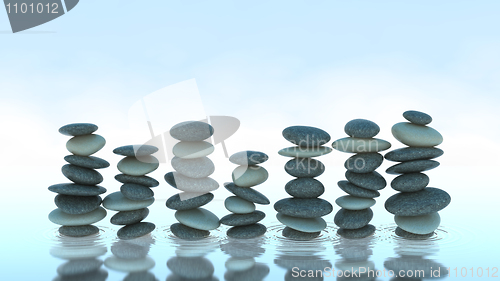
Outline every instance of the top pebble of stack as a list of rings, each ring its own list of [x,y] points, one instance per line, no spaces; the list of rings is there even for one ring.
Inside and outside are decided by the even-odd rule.
[[[187,122],[182,122],[172,127],[170,131],[170,135],[175,139],[182,141],[202,141],[212,136],[214,132],[214,128],[209,124],[199,121],[185,121]]]
[[[301,147],[318,147],[325,144],[329,142],[331,138],[329,134],[321,129],[307,126],[292,126],[283,130],[282,134],[285,139],[292,143]]]
[[[380,131],[380,127],[375,123],[369,120],[361,119],[355,119],[350,121],[345,125],[344,129],[345,133],[351,137],[358,138],[371,138],[376,136]]]
[[[78,136],[91,134],[97,130],[98,126],[93,124],[87,123],[72,123],[74,124],[69,124],[64,126],[59,129],[59,132],[64,135],[71,136]]]
[[[417,125],[426,125],[431,123],[432,121],[432,117],[429,115],[425,113],[417,111],[413,111],[411,110],[403,113],[403,117],[409,121],[410,122]]]

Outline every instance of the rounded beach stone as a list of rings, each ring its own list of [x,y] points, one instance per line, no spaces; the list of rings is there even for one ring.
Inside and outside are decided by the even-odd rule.
[[[387,153],[384,157],[388,160],[398,162],[403,162],[415,160],[426,160],[433,159],[439,157],[444,154],[443,150],[433,147],[407,147],[403,148],[397,149]]]
[[[254,203],[243,199],[239,197],[235,196],[231,196],[227,198],[226,199],[224,203],[224,204],[227,210],[233,213],[238,214],[247,214],[251,213],[256,210],[254,209],[256,208]]]
[[[432,233],[439,227],[440,223],[440,217],[438,212],[420,216],[395,216],[394,219],[397,225],[402,229],[408,232],[415,234],[428,234]]]
[[[232,182],[226,182],[228,183],[224,183],[224,187],[229,191],[235,195],[253,203],[265,205],[271,204],[269,200],[266,196],[259,192],[251,188],[245,187],[240,187],[236,185]]]
[[[353,196],[365,198],[375,198],[380,196],[379,192],[375,190],[371,190],[359,187],[347,181],[339,181],[338,184],[339,188],[343,190],[345,192]]]
[[[59,233],[66,236],[75,237],[82,237],[96,234],[100,231],[99,230],[96,226],[90,225],[83,225],[79,226],[63,226],[59,228]]]
[[[183,279],[196,280],[200,279],[205,280],[209,280],[214,273],[214,267],[211,261],[203,257],[171,257],[167,262],[167,267],[175,274],[183,278]]]
[[[155,267],[155,261],[151,257],[147,257],[140,259],[122,259],[115,256],[110,256],[105,259],[104,263],[107,268],[117,271],[129,273],[138,272],[143,272],[151,269]]]
[[[439,162],[432,160],[415,160],[413,161],[403,162],[392,166],[387,169],[385,173],[392,174],[417,173],[420,172],[427,171],[435,168],[439,166],[440,164]]]
[[[429,187],[421,191],[400,193],[394,195],[388,198],[385,203],[385,207],[387,211],[395,215],[402,216],[419,216],[438,212],[448,206],[451,201],[450,195],[446,192],[440,189]]]
[[[119,229],[117,233],[118,238],[126,240],[140,237],[150,233],[155,229],[155,225],[153,223],[145,222],[140,222],[135,224],[127,225]]]
[[[282,234],[285,237],[293,240],[304,241],[311,240],[318,237],[321,233],[321,231],[315,232],[304,232],[293,229],[287,226],[283,229]]]
[[[383,176],[378,173],[379,172],[374,171],[370,173],[365,173],[361,174],[352,172],[350,171],[346,171],[345,174],[346,179],[351,183],[357,186],[365,189],[374,190],[380,190],[386,187],[387,183]]]
[[[378,152],[383,151],[388,149],[392,146],[390,143],[384,140],[373,138],[356,138],[348,137],[337,140],[332,143],[332,147],[337,150],[342,152],[353,153],[357,153]]]
[[[182,141],[174,145],[172,149],[173,154],[177,157],[184,159],[191,159],[205,157],[211,154],[214,150],[214,146],[210,143],[204,141],[192,142],[184,142]]]
[[[443,142],[443,138],[441,134],[433,128],[426,126],[417,125],[410,123],[404,122],[395,124],[392,128],[391,131],[393,135],[397,140],[406,145],[416,147],[431,147],[439,145]]]
[[[175,218],[181,223],[189,227],[201,230],[214,230],[220,226],[219,219],[216,215],[209,211],[205,209],[201,208],[195,208],[197,209],[184,210],[180,210],[175,212]]]
[[[265,162],[269,159],[268,155],[262,152],[254,151],[242,151],[234,154],[230,156],[229,161],[234,164],[244,166],[253,165],[257,165]]]
[[[222,218],[221,217],[220,223],[225,225],[232,226],[242,226],[247,225],[254,224],[260,221],[265,218],[265,214],[261,211],[254,211],[254,212],[246,214],[231,214],[227,215]]]
[[[213,200],[214,196],[212,193],[207,193],[185,200],[181,200],[181,198],[179,194],[174,195],[169,198],[166,202],[166,206],[170,209],[177,210],[187,210],[197,208],[207,204]]]
[[[426,174],[420,173],[406,173],[408,174],[403,174],[393,179],[391,183],[391,187],[395,190],[402,192],[414,192],[422,190],[426,188],[429,183],[430,179]]]
[[[114,149],[113,152],[114,153],[118,155],[126,156],[130,157],[143,156],[150,155],[155,153],[159,150],[157,147],[149,145],[125,145],[127,146],[122,146]]]
[[[140,160],[135,157],[126,157],[119,161],[117,165],[118,170],[124,174],[132,176],[143,176],[154,171],[159,167],[159,163],[158,159],[153,156],[149,155],[150,156],[142,156]]]
[[[170,226],[170,228],[171,232],[177,237],[186,240],[197,240],[205,238],[209,236],[210,232],[205,230],[201,230],[192,228],[179,223],[175,223]]]
[[[72,280],[78,279],[81,275],[85,275],[92,272],[99,270],[103,263],[102,261],[94,258],[90,258],[92,259],[87,259],[71,260],[67,262],[62,264],[57,268],[57,272],[59,275]]]
[[[209,124],[204,122],[198,121],[186,121],[177,124],[173,126],[170,130],[170,135],[175,139],[182,141],[201,141],[211,137],[214,132],[214,128]]]
[[[175,172],[170,172],[165,174],[164,178],[167,183],[177,189],[187,192],[209,192],[218,189],[219,185],[216,181],[209,177],[197,179],[187,177],[179,173]]]
[[[76,226],[87,225],[95,223],[101,220],[105,217],[107,213],[105,209],[101,207],[98,208],[88,213],[79,215],[73,215],[62,212],[60,209],[56,209],[51,212],[48,217],[50,221],[56,224],[67,226]]]
[[[95,170],[76,166],[71,164],[66,164],[61,169],[64,176],[73,182],[77,184],[88,185],[96,185],[102,182],[103,178],[101,174]]]
[[[233,181],[237,186],[244,187],[250,187],[258,185],[264,182],[268,179],[268,173],[266,169],[262,167],[255,165],[248,166],[239,166],[234,169],[232,173],[232,177]]]
[[[61,184],[57,184],[53,185],[48,188],[51,191],[59,194],[79,196],[93,196],[102,194],[106,192],[107,191],[104,187],[98,186],[92,185],[94,186],[69,183],[65,183]]]
[[[315,218],[302,218],[289,216],[281,213],[278,213],[276,216],[279,221],[286,226],[295,230],[308,233],[312,233],[319,232],[326,228],[327,225],[325,220],[319,217]]]
[[[325,216],[333,211],[333,206],[329,202],[319,198],[310,199],[290,198],[286,198],[278,201],[274,204],[274,209],[278,212],[290,216],[300,218],[315,218]]]
[[[323,146],[306,148],[308,147],[293,146],[295,147],[290,147],[282,149],[277,153],[283,156],[292,157],[298,158],[296,157],[305,158],[312,157],[316,157],[330,153],[332,150],[331,148]]]
[[[110,222],[115,225],[129,225],[141,222],[143,220],[147,217],[149,213],[149,209],[148,208],[145,208],[136,210],[128,211],[121,211],[117,213],[112,217],[111,218]]]
[[[334,218],[334,223],[341,228],[348,229],[357,229],[361,228],[365,226],[370,222],[373,217],[373,213],[371,209],[367,208],[362,210],[352,210],[342,209],[338,211]]]
[[[432,117],[429,115],[425,113],[417,111],[410,110],[403,113],[403,117],[410,122],[417,125],[426,125],[431,123],[432,121]]]
[[[422,234],[424,235],[418,234],[416,234],[404,231],[404,230],[399,227],[397,227],[395,231],[395,234],[399,236],[407,239],[422,240],[428,239],[434,235],[434,232],[427,234]]]
[[[215,167],[213,163],[209,158],[205,157],[198,158],[192,159],[182,159],[175,156],[171,161],[172,167],[179,173],[186,176],[192,178],[202,178],[210,176],[215,170]]]
[[[373,206],[376,202],[374,199],[357,197],[349,195],[345,195],[347,196],[343,196],[336,199],[336,204],[342,208],[348,210],[360,210],[369,208]]]
[[[122,183],[132,183],[141,185],[149,187],[155,187],[159,185],[159,182],[153,178],[146,176],[134,176],[123,174],[119,174],[115,176],[116,180]]]
[[[345,133],[351,137],[358,138],[372,138],[376,136],[380,131],[380,127],[375,123],[371,121],[363,119],[355,119],[350,121],[345,125],[344,129]]]
[[[316,198],[320,196],[324,193],[325,189],[323,184],[319,181],[313,178],[300,178],[289,181],[285,186],[285,191],[290,195],[296,198]]]
[[[92,134],[93,132],[97,131],[98,127],[99,126],[89,123],[72,123],[74,124],[69,124],[64,126],[59,129],[59,132],[64,135],[71,136],[76,136]]]
[[[154,198],[139,201],[127,199],[121,192],[115,192],[106,196],[101,204],[107,209],[117,211],[131,211],[146,208],[154,203]]]
[[[66,155],[64,158],[65,161],[76,166],[78,166],[91,169],[97,169],[106,168],[110,166],[109,162],[103,159],[97,157],[91,156]]]
[[[319,176],[324,173],[325,168],[324,164],[320,161],[315,159],[309,158],[294,158],[290,160],[285,164],[285,170],[288,174],[292,176],[301,178],[310,177],[310,178]]]
[[[258,237],[264,235],[267,230],[267,229],[264,225],[257,223],[255,224],[248,225],[242,226],[235,226],[231,228],[226,232],[227,236],[232,238],[239,239],[249,239]]]
[[[365,238],[372,235],[375,231],[376,229],[373,225],[369,224],[359,229],[351,229],[339,228],[337,232],[337,234],[344,238],[349,239],[360,239]]]
[[[82,196],[66,195],[58,194],[54,199],[55,204],[59,209],[65,213],[74,215],[85,214],[90,212],[98,208],[101,204],[102,200],[100,196]]]
[[[255,266],[255,259],[250,257],[251,258],[244,258],[230,257],[225,263],[225,268],[229,271],[245,271],[250,269]]]
[[[146,200],[154,197],[154,192],[148,187],[136,184],[130,183],[126,183],[126,184],[121,185],[120,190],[125,197],[131,200]]]
[[[285,128],[282,133],[283,137],[290,142],[296,145],[303,147],[317,147],[325,144],[329,142],[331,138],[329,134],[323,130],[314,127],[306,126],[290,126],[292,127]]]
[[[344,166],[347,170],[356,173],[369,173],[375,171],[382,163],[384,158],[381,154],[377,153],[359,153],[352,156],[345,161]]]
[[[106,141],[102,136],[94,134],[89,134],[91,135],[86,135],[76,136],[67,141],[66,146],[67,150],[72,153],[79,156],[89,156],[97,152],[104,147]]]

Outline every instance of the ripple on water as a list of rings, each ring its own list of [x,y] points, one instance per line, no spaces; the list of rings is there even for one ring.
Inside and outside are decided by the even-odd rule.
[[[55,246],[63,244],[65,246],[75,246],[98,245],[108,245],[116,239],[116,230],[103,226],[95,225],[99,228],[99,232],[93,235],[86,236],[82,237],[71,237],[60,234],[58,230],[60,227],[49,227],[34,231],[30,238],[32,238],[30,242],[35,244],[40,245],[40,243],[51,246]]]

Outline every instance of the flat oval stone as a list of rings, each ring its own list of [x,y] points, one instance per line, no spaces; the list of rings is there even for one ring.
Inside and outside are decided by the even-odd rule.
[[[143,272],[151,269],[155,267],[155,261],[151,257],[147,257],[140,259],[122,259],[112,255],[106,258],[104,262],[105,266],[110,269],[117,271],[129,273],[134,272]]]
[[[390,143],[384,140],[373,138],[356,138],[348,137],[337,140],[332,143],[332,147],[337,150],[342,152],[353,153],[357,153],[378,152],[383,151],[388,149],[392,146]]]
[[[170,228],[171,232],[176,236],[179,238],[186,240],[199,240],[208,237],[210,234],[210,232],[205,230],[201,230],[192,228],[179,223],[175,223],[170,226]]]
[[[434,232],[427,234],[422,234],[424,235],[410,233],[405,231],[399,227],[397,227],[395,231],[395,234],[399,236],[407,239],[418,240],[425,240],[433,236],[434,234]]]
[[[293,146],[295,147],[290,147],[282,149],[277,153],[283,156],[292,157],[298,158],[296,157],[304,158],[311,157],[315,157],[328,154],[332,151],[332,149],[328,147],[323,146],[307,148],[308,147]]]
[[[352,156],[345,161],[344,167],[349,171],[356,173],[369,173],[375,171],[382,163],[384,159],[382,155],[378,153],[359,153]]]
[[[126,183],[121,186],[120,190],[125,197],[131,200],[146,200],[154,197],[154,192],[148,187],[136,184],[130,183]]]
[[[159,163],[158,159],[153,156],[149,155],[150,156],[142,156],[140,160],[135,157],[126,157],[121,160],[117,165],[118,170],[124,174],[132,176],[143,176],[154,171],[159,167]]]
[[[73,182],[77,184],[86,185],[96,185],[102,182],[103,178],[101,174],[95,170],[81,167],[70,164],[66,164],[61,169],[64,176]]]
[[[153,178],[146,176],[134,176],[123,174],[119,174],[115,176],[116,180],[122,183],[132,183],[141,185],[149,187],[155,187],[159,185],[159,182]]]
[[[99,230],[96,226],[90,225],[83,225],[79,226],[63,226],[59,228],[59,233],[66,236],[75,237],[82,237],[96,234],[100,231]]]
[[[224,187],[229,191],[235,195],[244,199],[251,202],[258,204],[266,205],[271,204],[269,200],[266,196],[259,192],[251,188],[243,187],[236,186],[233,182],[227,182],[229,183],[224,183]]]
[[[316,198],[320,196],[324,193],[325,189],[323,184],[319,181],[313,178],[300,178],[289,181],[285,186],[285,191],[290,195],[297,198]]]
[[[79,156],[89,156],[97,152],[103,148],[106,142],[102,136],[94,134],[89,134],[91,135],[86,135],[76,136],[67,141],[66,146],[67,150],[72,153]]]
[[[337,230],[337,234],[344,238],[349,239],[360,239],[365,238],[371,235],[375,232],[376,228],[373,225],[369,224],[359,229],[350,229],[340,228]]]
[[[103,159],[97,157],[91,156],[68,155],[64,157],[64,160],[73,165],[91,169],[97,169],[106,168],[110,166],[109,162]]]
[[[341,228],[348,229],[357,229],[361,228],[365,226],[370,222],[373,217],[373,213],[371,209],[367,208],[362,210],[352,210],[342,209],[338,211],[334,218],[334,223]]]
[[[244,214],[231,214],[227,215],[222,218],[221,217],[220,223],[225,225],[232,226],[242,226],[247,225],[254,224],[260,221],[265,218],[265,214],[261,211],[255,211],[250,213]]]
[[[182,141],[201,141],[211,137],[214,132],[214,128],[209,124],[204,122],[198,121],[186,121],[177,124],[173,126],[170,130],[170,135],[175,139]]]
[[[425,113],[417,111],[410,110],[403,113],[403,117],[410,122],[417,125],[426,125],[431,123],[432,121],[432,117],[429,115]]]
[[[106,196],[101,204],[107,209],[117,211],[129,211],[141,209],[148,207],[154,203],[154,198],[146,200],[139,201],[127,199],[121,192],[115,192]]]
[[[315,218],[302,218],[289,216],[281,213],[278,213],[276,216],[279,221],[286,226],[295,230],[308,233],[314,233],[319,232],[326,228],[327,225],[325,220],[319,217]]]
[[[290,160],[285,164],[285,171],[290,175],[296,177],[302,178],[306,177],[310,177],[310,178],[319,176],[324,173],[325,168],[324,164],[320,161],[315,159],[309,158],[294,158]]]
[[[403,162],[392,166],[387,169],[385,173],[392,174],[417,173],[420,172],[427,171],[435,168],[439,166],[440,164],[439,162],[432,160],[415,160],[413,161]]]
[[[215,170],[215,166],[209,158],[205,157],[198,158],[192,159],[182,159],[175,156],[171,161],[172,167],[179,173],[191,178],[202,178],[210,176]]]
[[[59,129],[59,132],[64,135],[71,136],[78,136],[91,134],[97,130],[98,126],[95,125],[90,123],[72,123],[74,124],[69,124],[64,126]]]
[[[355,119],[350,121],[345,125],[344,129],[345,133],[351,137],[358,138],[372,138],[376,136],[380,131],[380,127],[375,123],[371,121],[363,119]]]
[[[191,159],[205,157],[211,154],[214,150],[214,146],[210,143],[204,141],[192,142],[186,142],[182,141],[174,145],[172,149],[173,154],[178,157],[184,159]]]
[[[112,217],[111,218],[110,222],[115,225],[129,225],[138,223],[145,219],[148,215],[149,214],[149,210],[148,208],[145,208],[136,210],[128,211],[121,211],[117,213]]]
[[[329,202],[319,198],[310,199],[290,198],[286,198],[280,200],[274,204],[274,209],[278,212],[289,216],[301,218],[315,218],[325,216],[333,211],[333,206]]]
[[[359,187],[347,181],[338,181],[338,186],[345,192],[353,196],[365,198],[375,198],[380,196],[379,192],[375,190],[371,190]]]
[[[426,174],[420,173],[406,173],[408,174],[403,174],[395,178],[391,183],[391,187],[395,190],[402,192],[414,192],[422,190],[428,186],[430,179]]]
[[[376,202],[374,199],[357,197],[349,195],[345,195],[347,196],[343,196],[336,199],[336,204],[342,208],[348,210],[360,210],[369,208],[373,206]]]
[[[403,229],[405,231],[410,233],[423,235],[432,233],[439,227],[440,223],[440,217],[438,212],[420,216],[395,216],[394,219],[399,228]]]
[[[98,208],[90,212],[85,214],[75,215],[64,213],[61,209],[56,209],[51,212],[48,217],[50,221],[56,224],[67,226],[76,226],[87,225],[95,223],[101,220],[105,217],[107,213],[105,209],[99,206]]]
[[[180,210],[175,212],[175,218],[181,223],[189,227],[196,229],[203,230],[207,230],[207,231],[216,229],[220,226],[219,219],[216,215],[209,211],[205,209],[201,208],[195,208],[197,209],[184,210]]]
[[[232,238],[239,239],[249,239],[258,237],[264,235],[267,230],[267,229],[264,225],[258,223],[244,226],[235,226],[231,228],[226,232],[227,236]]]
[[[346,179],[351,183],[357,186],[365,189],[374,190],[380,190],[386,187],[387,183],[383,176],[378,173],[379,172],[374,171],[370,173],[365,173],[361,174],[352,172],[350,171],[346,171],[345,174]]]
[[[410,123],[405,122],[401,122],[394,125],[391,130],[392,133],[395,138],[402,143],[409,146],[420,147],[431,147],[439,145],[443,142],[443,138],[441,134],[433,128],[426,126],[417,125]]]
[[[93,196],[102,194],[106,192],[107,191],[104,187],[98,186],[92,185],[94,186],[76,184],[72,183],[62,183],[64,184],[59,184],[53,185],[48,188],[51,191],[59,194],[79,196]]]
[[[179,173],[175,172],[170,172],[165,174],[164,178],[169,185],[180,190],[187,192],[209,192],[218,189],[219,185],[216,181],[209,177],[197,179],[187,177]]]
[[[125,145],[127,146],[122,146],[114,149],[113,152],[114,154],[130,157],[145,156],[150,155],[155,153],[159,150],[157,147],[150,145]]]
[[[246,214],[251,213],[256,210],[254,209],[256,208],[254,203],[243,199],[239,197],[235,196],[231,196],[227,198],[226,199],[224,203],[224,204],[227,210],[233,213],[240,214]]]
[[[262,167],[255,165],[248,166],[239,166],[234,169],[232,173],[232,177],[233,181],[237,186],[244,187],[250,187],[258,185],[264,182],[268,179],[268,173],[266,169]]]
[[[166,202],[166,206],[170,209],[177,210],[187,210],[197,208],[207,204],[213,200],[214,196],[212,193],[207,193],[185,200],[181,200],[181,198],[179,194],[174,195],[169,198]]]
[[[175,274],[181,277],[181,280],[187,279],[190,280],[196,280],[200,279],[209,281],[214,272],[214,267],[211,261],[203,257],[171,257],[167,262],[167,267]]]
[[[419,216],[437,212],[445,208],[451,201],[450,195],[446,192],[440,189],[429,187],[421,191],[400,193],[394,195],[388,198],[385,203],[385,207],[387,211],[395,215],[402,216]]]
[[[266,162],[269,158],[268,155],[262,152],[254,151],[242,151],[234,154],[230,156],[229,161],[232,163],[243,166],[256,165]]]
[[[60,194],[55,197],[54,201],[56,205],[59,209],[65,213],[74,215],[85,214],[90,212],[98,208],[101,204],[102,200],[100,196],[84,196],[64,195]]]
[[[283,130],[282,134],[285,139],[294,144],[303,147],[317,147],[325,144],[329,142],[331,138],[329,134],[323,130],[314,127],[306,126],[292,126]]]
[[[285,227],[282,232],[282,235],[287,238],[294,240],[301,241],[306,241],[311,240],[318,237],[321,233],[320,231],[316,232],[304,232],[293,229],[289,227]]]
[[[404,148],[397,149],[387,153],[384,157],[388,160],[398,162],[403,162],[417,160],[427,160],[439,157],[444,154],[443,150],[433,147],[406,147]]]
[[[117,233],[118,238],[126,240],[140,237],[150,233],[155,229],[155,225],[153,223],[145,222],[140,222],[135,224],[127,225],[119,229]]]

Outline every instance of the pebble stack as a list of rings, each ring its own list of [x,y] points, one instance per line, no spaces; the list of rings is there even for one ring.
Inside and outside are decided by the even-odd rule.
[[[73,137],[66,143],[66,147],[72,154],[64,157],[65,161],[69,163],[62,167],[62,173],[67,178],[74,183],[65,183],[53,185],[47,189],[58,194],[55,198],[55,203],[58,208],[52,211],[49,215],[49,221],[63,226],[59,228],[59,233],[66,236],[79,237],[86,236],[98,233],[99,229],[91,224],[101,221],[107,214],[105,209],[101,207],[102,200],[99,195],[106,192],[106,188],[96,185],[103,181],[102,175],[94,169],[99,169],[109,167],[109,163],[103,159],[91,155],[97,152],[103,148],[106,142],[102,136],[93,133],[99,128],[96,125],[87,123],[76,123],[63,126],[59,130],[60,134]]]
[[[186,121],[173,126],[170,130],[170,135],[175,139],[180,140],[173,148],[173,155],[175,156],[171,161],[172,166],[176,172],[168,172],[164,177],[167,183],[182,192],[169,198],[166,203],[167,208],[175,210],[175,218],[180,222],[171,225],[170,229],[173,234],[181,239],[194,240],[205,238],[210,235],[210,230],[216,229],[220,226],[219,219],[215,214],[201,207],[207,204],[213,200],[214,196],[211,192],[218,189],[219,185],[216,181],[209,177],[215,170],[214,164],[207,156],[214,152],[214,147],[210,142],[204,141],[212,136],[214,132],[214,128],[209,124],[199,121]]]
[[[285,187],[285,191],[293,198],[285,198],[275,203],[274,208],[278,213],[277,218],[280,222],[286,226],[282,232],[283,236],[296,240],[309,240],[318,237],[323,229],[327,226],[326,221],[322,217],[332,212],[334,208],[329,202],[319,198],[324,192],[324,187],[322,183],[314,178],[323,174],[325,168],[323,163],[313,158],[330,153],[332,149],[323,145],[330,141],[331,137],[327,132],[317,128],[306,126],[292,126],[283,130],[282,134],[284,138],[297,146],[285,148],[278,152],[281,156],[294,157],[285,164],[285,171],[290,175],[297,178],[288,182]]]
[[[229,159],[230,162],[240,166],[234,169],[232,173],[233,182],[223,184],[225,188],[235,195],[227,198],[224,203],[227,210],[233,213],[225,216],[220,220],[221,224],[232,226],[227,232],[228,236],[233,238],[246,239],[254,238],[263,235],[267,230],[266,226],[257,223],[266,217],[264,212],[256,210],[255,204],[269,205],[270,202],[267,197],[252,188],[257,185],[264,183],[268,178],[268,173],[266,169],[258,165],[263,163],[268,160],[268,155],[262,152],[254,151],[242,151],[232,155]]]
[[[394,150],[386,154],[385,158],[390,161],[401,162],[386,169],[386,173],[399,175],[390,183],[393,189],[400,192],[388,198],[385,204],[386,210],[395,216],[395,221],[398,226],[395,233],[399,236],[411,239],[425,239],[433,235],[440,223],[439,211],[445,208],[451,201],[450,195],[439,188],[427,187],[430,181],[428,176],[422,172],[430,170],[439,166],[439,162],[431,160],[440,156],[444,153],[441,149],[434,147],[442,143],[443,137],[438,131],[428,126],[432,121],[432,117],[422,112],[414,111],[405,111],[402,116],[409,121],[395,124],[392,128],[392,134],[398,141],[409,147]]]
[[[344,130],[348,137],[337,140],[332,143],[332,147],[337,150],[343,152],[356,154],[347,159],[343,166],[347,169],[345,176],[347,180],[339,181],[338,186],[349,195],[340,197],[336,200],[336,204],[341,207],[334,218],[334,222],[339,228],[337,232],[340,236],[350,239],[355,239],[368,237],[374,233],[375,227],[369,223],[373,217],[373,213],[371,207],[377,202],[373,199],[380,196],[379,190],[385,188],[387,184],[385,180],[380,174],[375,171],[382,163],[384,158],[379,152],[390,148],[391,144],[384,140],[374,138],[380,131],[379,125],[371,121],[363,119],[355,119],[350,121],[345,125]]]
[[[152,232],[156,228],[153,223],[142,221],[149,215],[149,210],[147,207],[154,203],[154,193],[151,188],[159,185],[158,181],[145,175],[157,170],[159,163],[158,159],[150,154],[158,152],[158,147],[147,145],[129,145],[115,148],[112,152],[118,155],[125,156],[117,165],[118,170],[122,173],[115,176],[115,179],[121,183],[120,191],[109,194],[103,201],[103,206],[109,210],[118,211],[111,219],[110,222],[115,225],[125,225],[117,231],[118,238],[126,240],[143,236]]]

